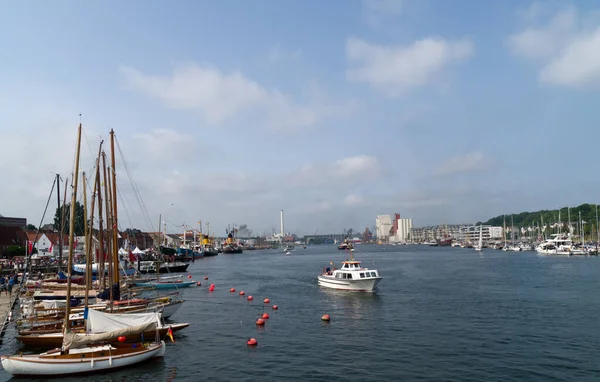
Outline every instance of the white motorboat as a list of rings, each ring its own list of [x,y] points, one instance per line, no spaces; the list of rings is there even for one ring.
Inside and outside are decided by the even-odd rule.
[[[551,238],[540,244],[536,247],[536,251],[541,254],[550,255],[571,255],[575,254],[575,248],[573,248],[572,240],[563,234],[553,234]]]
[[[343,261],[340,269],[336,269],[324,268],[323,273],[318,276],[318,285],[329,288],[343,290],[373,292],[382,278],[380,278],[379,271],[361,267],[360,262],[353,259],[349,261]]]

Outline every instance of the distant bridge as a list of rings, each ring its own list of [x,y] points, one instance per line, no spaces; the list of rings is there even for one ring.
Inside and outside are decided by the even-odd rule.
[[[336,242],[341,242],[345,239],[346,235],[346,234],[341,233],[343,234],[334,234],[312,235],[308,235],[304,236],[304,240],[306,244],[309,244],[314,241],[319,242],[329,242],[333,243],[336,239],[338,241]]]

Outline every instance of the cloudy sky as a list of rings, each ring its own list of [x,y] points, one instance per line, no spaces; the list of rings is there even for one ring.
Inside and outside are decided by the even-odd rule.
[[[279,228],[279,209],[285,209],[287,230],[301,234],[373,227],[376,215],[394,213],[413,218],[414,225],[472,222],[505,213],[597,202],[600,125],[600,5],[595,1],[479,1],[475,0],[257,1],[134,1],[68,2],[5,1],[0,16],[0,176],[0,215],[18,216],[38,225],[56,172],[65,178],[72,172],[77,126],[81,113],[83,123],[82,168],[90,173],[99,143],[113,127],[120,150],[117,160],[121,228],[156,229],[160,214],[166,215],[172,232],[184,223],[195,226],[199,220],[211,222],[211,229],[223,234],[228,223],[246,224],[256,233]],[[126,163],[148,214],[135,198]]]

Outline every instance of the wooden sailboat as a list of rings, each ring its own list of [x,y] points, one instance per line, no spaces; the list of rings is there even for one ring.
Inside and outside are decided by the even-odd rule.
[[[140,331],[142,325],[141,331],[156,324],[152,322],[100,334],[90,334],[80,335],[71,332],[69,327],[71,280],[73,256],[75,208],[71,208],[70,230],[69,237],[68,277],[65,320],[63,326],[63,337],[62,348],[53,350],[39,354],[2,356],[1,361],[2,367],[10,374],[14,376],[29,376],[50,375],[55,376],[88,373],[124,367],[144,361],[154,357],[162,357],[165,352],[165,341],[157,341],[153,343],[105,343],[115,335],[124,336]],[[78,132],[72,202],[71,206],[75,206],[77,190],[79,167],[79,158],[82,127],[79,123]]]

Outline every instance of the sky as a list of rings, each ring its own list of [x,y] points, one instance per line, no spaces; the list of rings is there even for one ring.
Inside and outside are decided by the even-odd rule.
[[[109,156],[109,131],[114,128],[117,145],[116,160],[120,227],[156,231],[161,218],[172,232],[210,222],[210,231],[223,235],[228,224],[245,224],[257,234],[279,231],[279,211],[284,209],[286,231],[302,235],[374,227],[376,215],[397,213],[413,219],[413,226],[447,223],[472,223],[500,215],[598,202],[597,143],[600,136],[600,5],[595,1],[366,0],[362,1],[275,0],[167,1],[144,0],[88,2],[73,1],[47,2],[7,0],[0,15],[0,215],[22,217],[37,226],[41,220],[56,172],[61,175],[61,190],[74,168],[77,126],[82,121],[81,170],[91,175],[101,139]],[[53,194],[45,222],[51,222],[57,200]]]

